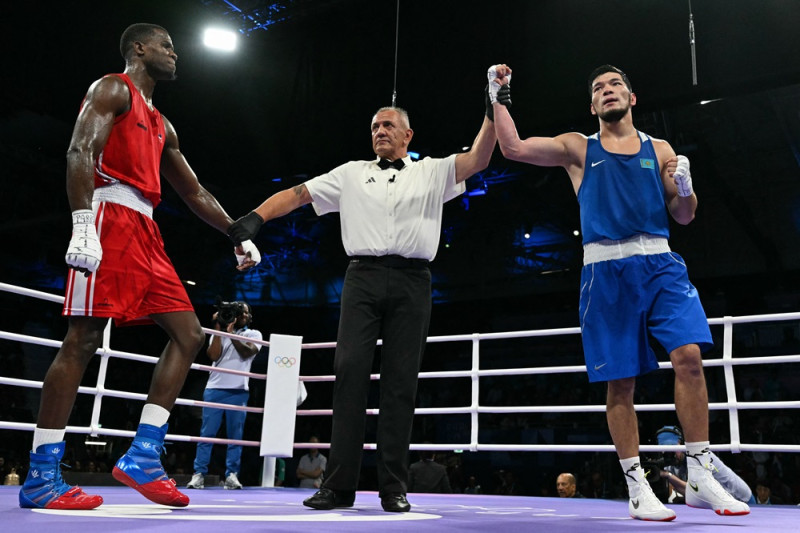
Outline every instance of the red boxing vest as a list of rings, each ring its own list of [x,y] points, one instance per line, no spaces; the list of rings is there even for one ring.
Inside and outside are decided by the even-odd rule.
[[[127,84],[131,95],[131,109],[116,118],[111,133],[105,146],[95,162],[95,188],[119,182],[136,188],[156,207],[160,201],[160,162],[166,136],[164,122],[158,110],[149,108],[141,94],[126,74],[108,74],[117,76]]]

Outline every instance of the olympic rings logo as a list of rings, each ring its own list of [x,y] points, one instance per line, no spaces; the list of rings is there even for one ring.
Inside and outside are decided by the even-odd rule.
[[[296,358],[292,357],[288,357],[276,356],[274,360],[275,364],[279,367],[284,368],[290,368],[296,364]]]

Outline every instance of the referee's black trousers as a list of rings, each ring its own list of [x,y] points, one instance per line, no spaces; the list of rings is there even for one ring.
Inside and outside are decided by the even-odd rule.
[[[428,332],[431,310],[431,274],[426,262],[419,260],[387,264],[362,259],[351,261],[346,272],[341,299],[341,310],[334,364],[335,376],[331,446],[323,487],[338,491],[356,491],[358,485],[365,434],[366,413],[372,367],[378,338],[383,340],[380,358],[380,397],[377,436],[377,474],[380,494],[407,493],[408,456],[415,405],[418,376]]]

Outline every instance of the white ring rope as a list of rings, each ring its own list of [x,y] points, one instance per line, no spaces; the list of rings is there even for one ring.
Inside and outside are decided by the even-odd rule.
[[[428,343],[472,342],[472,366],[471,370],[420,372],[420,379],[470,378],[472,382],[470,405],[441,408],[416,408],[415,415],[471,414],[470,442],[457,444],[411,444],[411,450],[531,451],[614,452],[614,445],[583,444],[579,445],[555,444],[487,444],[478,442],[478,414],[539,413],[605,413],[605,405],[489,406],[478,405],[480,377],[584,373],[585,365],[496,369],[480,370],[480,341],[581,334],[580,329],[575,327],[537,330],[490,333],[479,333],[430,337]],[[800,445],[749,443],[740,443],[738,411],[757,409],[800,409],[800,401],[773,401],[741,402],[736,399],[733,367],[741,365],[755,365],[800,363],[800,354],[733,358],[733,325],[768,322],[799,321],[800,313],[775,314],[714,318],[707,320],[711,326],[724,326],[722,358],[703,360],[704,367],[723,367],[728,401],[709,403],[709,410],[728,411],[730,420],[730,443],[712,444],[713,451],[754,452],[800,452]],[[131,437],[135,432],[104,427],[99,422],[101,400],[103,396],[144,401],[147,395],[105,388],[105,365],[110,357],[154,364],[159,360],[155,357],[109,349],[108,338],[97,352],[101,357],[101,369],[96,387],[79,387],[79,393],[95,395],[95,402],[91,426],[67,426],[69,433]],[[62,304],[64,297],[0,282],[0,291],[7,292]],[[219,404],[191,399],[177,398],[176,405],[196,407],[210,407],[263,414],[264,408]],[[0,339],[57,348],[61,346],[61,341],[4,331],[0,331]],[[259,442],[170,434],[168,440],[183,442],[209,442],[217,444],[237,444],[245,446],[260,446]],[[235,374],[265,381],[267,375],[217,368],[195,363],[190,367],[194,370]],[[0,376],[0,384],[28,388],[41,388],[43,382]],[[635,405],[636,412],[675,411],[674,403]],[[32,431],[36,424],[0,421],[0,429]],[[205,333],[240,339],[266,346],[270,342],[251,339],[203,327]],[[682,446],[644,445],[639,448],[645,452],[681,451]],[[296,416],[331,416],[332,409],[298,410]],[[303,350],[335,349],[335,342],[301,344]],[[335,378],[331,374],[300,377],[303,382],[332,382]],[[295,449],[329,448],[329,443],[295,442]],[[671,362],[659,362],[659,369],[671,368]],[[378,415],[379,409],[367,409],[367,415]],[[375,450],[375,443],[365,443],[364,449]],[[380,374],[371,374],[371,379],[378,380]],[[720,440],[717,434],[713,440]]]

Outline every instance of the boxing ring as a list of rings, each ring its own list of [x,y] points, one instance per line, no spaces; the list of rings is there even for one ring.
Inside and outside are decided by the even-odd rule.
[[[310,531],[373,531],[378,527],[390,531],[430,528],[439,531],[483,531],[498,528],[514,531],[532,531],[555,527],[559,531],[640,529],[660,526],[628,519],[624,501],[511,496],[409,494],[412,513],[383,513],[376,492],[359,491],[354,508],[325,512],[310,510],[300,504],[313,490],[272,487],[272,475],[264,475],[263,487],[248,487],[242,491],[222,491],[214,488],[189,492],[192,502],[187,509],[169,509],[151,504],[125,487],[102,487],[105,503],[97,510],[64,514],[58,511],[18,509],[16,487],[0,487],[4,523],[12,527],[57,525],[87,531],[130,529],[164,530],[184,526],[209,530],[235,522],[241,530]],[[481,380],[533,376],[551,380],[553,376],[586,372],[583,365],[487,368],[486,346],[494,342],[535,338],[579,337],[579,328],[548,329],[429,337],[429,351],[441,344],[457,344],[469,350],[469,369],[420,372],[420,380],[468,380],[470,393],[465,406],[416,408],[416,416],[457,415],[469,417],[469,438],[459,442],[437,443],[413,442],[410,449],[469,452],[615,452],[612,444],[541,443],[537,444],[482,442],[480,435],[480,415],[527,414],[595,414],[604,417],[605,405],[486,405],[481,403]],[[720,371],[725,394],[721,401],[710,401],[709,408],[727,418],[729,435],[711,434],[713,451],[800,453],[800,445],[742,441],[741,413],[750,410],[800,410],[800,401],[743,401],[737,398],[736,367],[755,365],[776,365],[790,369],[800,361],[800,354],[738,356],[734,347],[734,330],[762,323],[794,325],[800,322],[800,312],[708,319],[713,331],[721,334],[721,354],[704,360],[705,368]],[[105,386],[110,362],[117,359],[153,365],[158,358],[113,349],[110,326],[105,331],[95,386],[80,386],[79,394],[94,398],[89,425],[67,427],[67,432],[92,436],[133,437],[134,432],[117,426],[127,421],[103,419],[103,399],[112,398],[142,402],[146,395]],[[710,512],[680,505],[677,521],[659,527],[689,527],[693,531],[716,531],[723,527],[745,527],[749,530],[795,531],[800,508],[792,506],[755,506],[750,516],[721,518]],[[0,329],[0,340],[58,348],[62,341]],[[63,297],[0,282],[0,292],[61,304]],[[169,433],[168,442],[207,442],[259,447],[260,441],[221,439]],[[175,409],[210,406],[264,415],[265,408],[212,404],[188,398],[178,398]],[[0,375],[1,386],[41,389],[42,382]],[[675,411],[672,403],[636,403],[637,413]],[[237,372],[194,363],[191,371],[221,371],[266,381],[266,374]],[[1,431],[33,432],[34,424],[0,420]],[[300,375],[300,380],[313,392],[316,383],[333,382],[334,375]],[[331,409],[297,409],[296,417],[330,417]],[[303,353],[326,349],[333,356],[334,342],[301,344]],[[642,444],[641,453],[677,451],[683,447]],[[329,448],[329,443],[294,442],[294,449]],[[264,474],[270,473],[273,464],[268,456],[264,462]],[[667,360],[658,364],[661,370],[672,366]],[[365,443],[365,450],[375,450],[375,443]],[[369,416],[378,414],[378,409],[368,409]],[[204,328],[205,333],[221,333]]]

